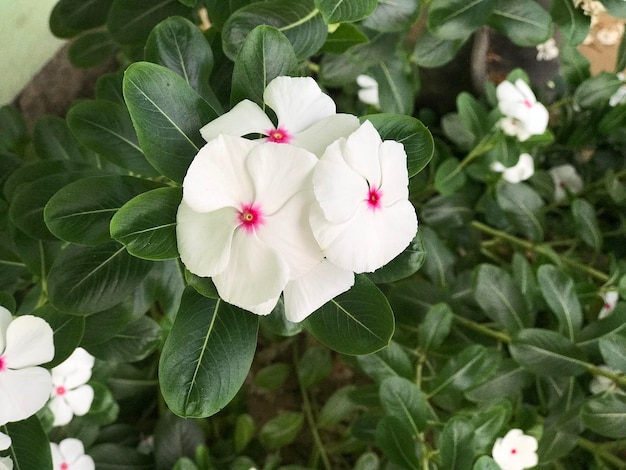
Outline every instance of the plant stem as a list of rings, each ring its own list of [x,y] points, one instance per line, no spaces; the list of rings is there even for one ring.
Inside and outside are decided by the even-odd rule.
[[[610,463],[617,468],[622,469],[626,464],[626,462],[614,455],[608,452],[603,448],[599,445],[593,442],[583,438],[579,437],[577,440],[577,445],[582,448],[592,453],[607,462]]]
[[[506,343],[510,343],[511,338],[508,334],[494,330],[490,328],[476,322],[467,319],[457,314],[454,314],[453,317],[455,321],[468,328],[477,332],[496,339],[501,342]]]
[[[584,362],[581,362],[586,368],[588,372],[595,376],[601,375],[626,388],[626,376],[623,376],[612,373],[596,366],[592,364]]]

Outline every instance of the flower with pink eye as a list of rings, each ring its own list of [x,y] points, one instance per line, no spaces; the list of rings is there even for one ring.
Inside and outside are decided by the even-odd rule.
[[[95,470],[95,463],[92,457],[85,454],[84,445],[79,439],[71,438],[63,439],[59,444],[54,443],[50,443],[50,447],[53,465],[53,470]]]
[[[540,135],[544,133],[548,125],[549,115],[547,110],[543,104],[537,101],[535,96],[529,86],[523,80],[519,79],[514,83],[505,80],[498,85],[496,91],[498,102],[498,107],[500,111],[504,116],[500,122],[500,126],[504,133],[518,138],[521,141],[525,141],[533,135]]]
[[[518,429],[510,429],[503,438],[498,438],[495,443],[492,450],[492,457],[502,470],[521,470],[534,467],[538,462],[537,452],[538,445],[537,441],[534,437],[524,434],[522,430]]]

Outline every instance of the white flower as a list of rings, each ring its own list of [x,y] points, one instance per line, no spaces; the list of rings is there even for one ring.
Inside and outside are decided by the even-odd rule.
[[[408,199],[408,177],[405,152],[402,144],[395,141],[382,141],[373,125],[368,120],[346,139],[342,138],[330,145],[318,163],[313,176],[314,192],[318,204],[313,206],[310,221],[316,238],[330,262],[344,269],[356,272],[372,272],[390,261],[407,247],[417,232],[417,219],[415,211]]]
[[[603,305],[598,315],[598,319],[602,319],[608,316],[612,313],[616,306],[619,299],[619,295],[618,291],[614,290],[610,290],[599,294],[603,300]]]
[[[617,385],[614,381],[607,377],[599,375],[597,375],[590,381],[589,386],[590,392],[593,394],[600,394],[604,393],[608,391],[615,393],[624,393]],[[598,368],[610,373],[618,375],[621,375],[621,371],[610,367],[606,365],[599,365]]]
[[[62,426],[69,423],[74,416],[84,416],[90,409],[94,396],[93,388],[85,383],[90,379],[94,361],[94,357],[82,348],[77,348],[65,361],[52,369],[52,386],[51,399],[48,405],[54,416],[53,426]]]
[[[13,463],[10,457],[0,457],[0,470],[13,470]]]
[[[525,434],[519,429],[510,429],[503,438],[498,438],[495,443],[492,450],[492,457],[502,470],[521,470],[534,467],[538,462],[538,458],[536,453],[538,446],[537,440],[533,437]]]
[[[501,173],[504,180],[514,184],[529,179],[534,173],[534,161],[531,155],[527,153],[522,153],[519,157],[517,164],[511,167],[506,167],[501,163],[497,161],[493,162],[490,167],[494,171]]]
[[[609,105],[613,107],[622,104],[626,103],[626,85],[622,85],[609,99]],[[624,74],[622,72],[618,72],[616,75],[619,80],[623,82],[625,78]]]
[[[517,137],[520,141],[524,141],[533,135],[540,135],[544,133],[548,125],[549,115],[547,110],[541,103],[537,102],[535,96],[529,86],[522,79],[518,79],[514,84],[505,80],[498,85],[496,91],[499,110],[506,117],[500,121],[500,126],[505,134]]]
[[[559,56],[559,50],[557,46],[554,38],[550,38],[545,42],[536,46],[537,53],[536,60],[539,61],[547,61],[555,59]]]
[[[555,188],[554,199],[557,202],[565,200],[568,192],[576,194],[582,190],[583,186],[582,180],[572,165],[568,164],[564,164],[553,168],[548,171],[553,180]]]
[[[36,366],[50,361],[54,356],[53,331],[50,326],[43,319],[30,315],[20,316],[14,319],[6,308],[0,306],[0,423],[19,421],[27,418],[39,411],[46,403],[50,394],[51,380],[50,374],[46,369]]]
[[[11,444],[11,438],[7,435],[1,432],[0,433],[0,450],[5,450],[9,448]]]
[[[379,93],[378,82],[373,78],[367,75],[362,74],[362,75],[357,76],[356,81],[360,88],[358,92],[358,97],[361,102],[371,105],[377,108],[381,107],[380,106],[379,101]]]
[[[358,120],[355,116],[347,114],[336,114],[336,106],[332,99],[323,93],[315,81],[310,77],[292,77],[282,76],[274,79],[268,84],[264,92],[264,101],[276,114],[278,121],[276,126],[257,104],[249,100],[243,100],[228,112],[205,125],[200,131],[205,140],[210,141],[221,133],[238,136],[256,133],[265,135],[267,141],[278,143],[289,143],[308,150],[319,156],[331,142],[342,136],[346,136],[358,127]]]
[[[53,470],[95,470],[95,464],[92,457],[85,454],[83,443],[79,440],[74,438],[66,438],[58,444],[54,443],[50,443],[53,465]]]

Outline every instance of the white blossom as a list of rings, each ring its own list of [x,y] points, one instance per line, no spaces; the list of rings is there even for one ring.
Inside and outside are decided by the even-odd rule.
[[[534,173],[534,161],[531,155],[527,153],[522,153],[519,157],[518,161],[513,167],[506,167],[500,162],[496,161],[491,164],[490,168],[494,171],[501,173],[504,180],[514,184],[529,179]]]
[[[610,290],[605,292],[599,293],[603,300],[603,305],[598,315],[598,319],[604,318],[608,316],[612,313],[616,306],[619,299],[619,292],[615,290]]]
[[[540,135],[544,133],[548,125],[549,115],[547,110],[536,98],[529,86],[523,80],[519,79],[514,84],[505,80],[498,85],[496,91],[499,110],[504,116],[499,123],[501,129],[508,135],[516,137],[521,141],[526,141],[531,135]]]
[[[558,202],[565,200],[568,192],[575,194],[579,193],[583,187],[583,182],[573,166],[569,164],[565,164],[553,168],[548,171],[553,181],[555,187],[554,200]]]
[[[379,99],[379,91],[378,82],[373,78],[367,75],[362,74],[362,75],[357,76],[356,81],[360,88],[358,92],[358,97],[361,102],[371,105],[377,108],[381,107],[380,106]]]
[[[624,393],[618,386],[614,381],[607,377],[600,375],[598,375],[593,377],[589,384],[589,389],[592,394],[601,394],[606,392],[619,393]],[[618,375],[621,375],[621,371],[606,365],[599,365],[598,368],[610,373]]]
[[[503,438],[498,438],[495,443],[492,450],[492,457],[502,470],[521,470],[534,467],[538,462],[538,458],[536,453],[538,446],[537,440],[533,437],[525,434],[519,429],[510,429]]]
[[[50,443],[53,465],[53,470],[95,470],[95,464],[93,458],[85,453],[83,444],[79,439],[71,438],[63,439],[59,444],[54,443]]]
[[[539,61],[547,61],[555,59],[559,56],[559,50],[557,46],[554,38],[550,38],[545,42],[536,46],[537,54],[536,59]]]
[[[0,457],[0,470],[13,470],[13,463],[11,458],[9,457]]]
[[[9,448],[11,444],[11,438],[7,435],[1,432],[0,433],[0,451],[5,450]],[[7,423],[0,423],[0,426],[2,426],[6,424]]]
[[[62,426],[69,423],[74,415],[83,416],[89,411],[94,397],[94,389],[85,383],[90,379],[94,362],[94,357],[82,348],[77,348],[65,361],[52,369],[52,384],[51,399],[48,405],[54,416],[53,426]]]

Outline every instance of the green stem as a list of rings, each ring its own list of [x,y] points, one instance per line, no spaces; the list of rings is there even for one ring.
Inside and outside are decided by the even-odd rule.
[[[586,362],[581,362],[586,368],[588,372],[595,376],[601,375],[626,388],[626,376],[618,375],[605,370],[594,365]]]
[[[499,341],[505,343],[511,343],[511,338],[508,334],[494,330],[490,328],[476,322],[467,319],[457,314],[453,314],[453,319],[460,324],[472,330],[498,340]]]
[[[603,460],[611,464],[617,468],[622,469],[626,464],[626,462],[618,457],[608,452],[603,448],[599,445],[593,442],[583,438],[579,437],[577,440],[577,445],[582,448],[590,452],[599,457]]]

